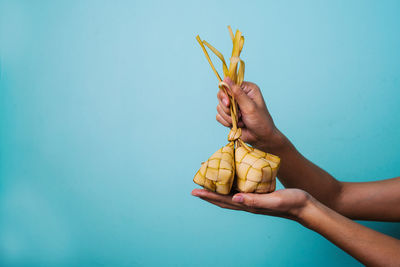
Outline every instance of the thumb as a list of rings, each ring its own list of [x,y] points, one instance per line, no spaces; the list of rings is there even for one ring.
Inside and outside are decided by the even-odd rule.
[[[276,198],[271,196],[271,197],[267,194],[242,193],[238,193],[233,196],[232,199],[233,202],[240,203],[248,207],[253,208],[269,208],[273,207],[277,205],[279,200]]]
[[[241,87],[233,82],[229,77],[224,77],[224,82],[228,84],[231,89],[231,93],[235,98],[239,106],[241,111],[245,113],[250,113],[254,111],[255,105],[254,101],[245,93]]]

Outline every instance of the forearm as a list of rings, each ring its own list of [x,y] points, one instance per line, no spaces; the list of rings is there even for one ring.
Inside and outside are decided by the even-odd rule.
[[[342,187],[342,191],[335,207],[335,210],[339,212],[343,215],[353,219],[385,221],[400,221],[400,177],[372,182],[363,182],[355,183],[345,182]]]
[[[278,174],[278,178],[286,188],[297,188],[305,190],[317,199],[331,208],[335,208],[336,202],[340,194],[342,188],[342,184],[325,171],[314,164],[303,156],[285,136],[278,131],[276,138],[275,145],[264,148],[269,152],[279,156],[281,159],[281,165]]]
[[[264,148],[267,151],[277,155],[281,158],[281,165],[278,174],[278,178],[286,188],[297,188],[305,190],[318,200],[324,204],[345,216],[353,219],[368,220],[373,220],[396,221],[400,220],[400,207],[398,204],[400,200],[400,196],[398,193],[400,189],[400,177],[396,178],[373,182],[355,183],[345,183],[338,181],[328,173],[311,162],[304,157],[285,136],[278,131],[274,144]]]
[[[398,266],[400,263],[400,241],[391,237],[380,233],[354,222],[330,209],[322,204],[311,198],[305,207],[299,215],[299,222],[308,228],[317,232],[367,266]]]

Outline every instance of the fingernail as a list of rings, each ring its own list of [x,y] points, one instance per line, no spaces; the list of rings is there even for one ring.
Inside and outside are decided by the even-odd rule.
[[[222,101],[225,106],[229,106],[229,103],[227,99],[225,98],[223,98]]]
[[[232,201],[240,203],[244,202],[243,201],[243,196],[241,195],[235,195],[234,197],[233,195]]]
[[[197,191],[192,191],[191,193],[192,195],[197,197],[198,195],[199,197],[199,192]]]

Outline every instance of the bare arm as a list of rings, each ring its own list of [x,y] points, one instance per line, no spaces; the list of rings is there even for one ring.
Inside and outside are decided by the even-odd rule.
[[[399,266],[400,262],[400,241],[389,236],[385,235],[363,226],[339,214],[316,200],[303,190],[295,189],[291,189],[279,190],[269,194],[246,194],[240,193],[233,196],[225,196],[216,194],[205,190],[196,189],[192,191],[193,195],[223,208],[246,211],[254,213],[281,217],[297,221],[306,227],[322,235],[327,239],[367,266]]]
[[[357,183],[352,183],[346,182],[342,183],[342,192],[339,196],[335,208],[341,213],[354,219],[384,221],[400,221],[400,177],[373,182]]]
[[[358,260],[366,266],[399,266],[400,262],[400,241],[394,238],[375,231],[351,220],[339,214],[320,203],[314,200],[308,206],[300,220],[302,224],[312,230],[317,232]]]
[[[242,138],[247,142],[260,149],[281,156],[282,162],[278,176],[283,185],[287,188],[297,188],[305,190],[325,205],[350,218],[368,220],[400,221],[400,177],[377,182],[355,183],[347,183],[338,181],[334,177],[305,158],[294,146],[276,127],[267,109],[259,87],[253,83],[244,82],[241,87],[234,85],[228,78],[225,82],[229,82],[240,109],[240,117],[239,126],[244,128]],[[219,101],[217,119],[224,126],[230,127],[231,123],[229,108],[229,98],[221,90],[218,94]]]
[[[299,188],[308,192],[321,202],[343,215],[352,219],[367,220],[392,221],[400,221],[400,177],[396,178],[373,182],[361,182],[357,183],[341,182],[337,180],[328,173],[311,162],[298,152],[296,148],[287,139],[283,141],[281,146],[272,147],[269,151],[278,155],[282,158],[282,165],[279,172],[279,179],[286,188]]]

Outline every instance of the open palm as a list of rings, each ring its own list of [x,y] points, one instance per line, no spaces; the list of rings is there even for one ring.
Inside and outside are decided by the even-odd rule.
[[[299,219],[299,215],[311,197],[307,192],[299,189],[285,189],[266,194],[240,193],[233,195],[222,195],[203,189],[194,189],[191,194],[218,206],[226,209],[239,210],[253,213],[282,217],[295,220]]]

